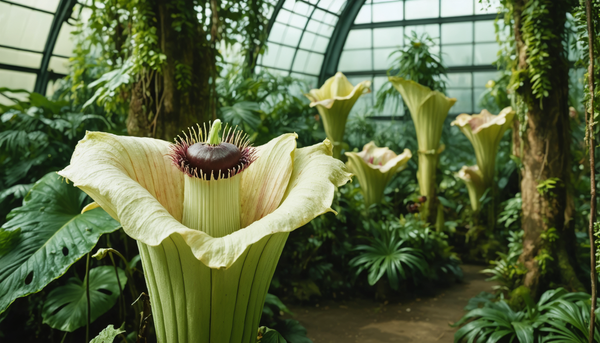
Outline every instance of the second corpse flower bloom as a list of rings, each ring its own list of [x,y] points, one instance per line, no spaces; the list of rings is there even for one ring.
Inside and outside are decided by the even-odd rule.
[[[203,130],[191,131],[175,145],[161,140],[119,136],[98,132],[88,132],[76,148],[69,166],[59,173],[84,191],[121,224],[128,235],[137,240],[151,301],[158,342],[254,343],[267,291],[280,255],[290,232],[331,209],[335,189],[349,181],[349,174],[341,161],[331,158],[332,146],[328,140],[310,147],[296,149],[296,134],[285,134],[258,148],[249,147],[242,134],[227,130],[219,136],[220,123],[216,122],[209,131]]]
[[[471,142],[475,152],[477,163],[482,176],[483,182],[485,188],[491,187],[493,183],[495,171],[495,162],[499,144],[505,131],[511,127],[515,112],[511,107],[505,107],[497,116],[484,109],[481,113],[476,115],[461,114],[450,124],[457,126]]]
[[[346,152],[345,154],[348,158],[347,167],[358,179],[367,209],[372,204],[381,202],[385,188],[394,175],[404,169],[408,161],[412,156],[410,150],[406,149],[399,156],[387,147],[378,148],[373,141],[364,146],[362,151],[358,153],[352,152]]]
[[[429,208],[432,203],[430,199],[435,199],[435,190],[436,184],[435,179],[439,155],[444,149],[444,145],[440,145],[440,141],[444,122],[450,109],[456,102],[456,98],[448,98],[442,93],[431,89],[416,82],[399,77],[389,77],[389,80],[401,95],[404,102],[409,110],[415,126],[419,150],[418,153],[418,181],[421,195],[426,196],[429,200],[426,205],[427,212],[434,213],[435,209]]]
[[[328,79],[320,89],[313,89],[306,95],[311,102],[309,107],[316,107],[322,119],[325,132],[329,140],[333,141],[333,157],[340,158],[341,151],[347,118],[352,108],[360,96],[366,93],[370,92],[370,81],[362,81],[354,87],[341,72],[337,72],[334,76]]]

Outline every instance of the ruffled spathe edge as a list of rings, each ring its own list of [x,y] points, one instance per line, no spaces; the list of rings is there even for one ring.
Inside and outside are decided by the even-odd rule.
[[[390,76],[388,79],[397,90],[401,93],[405,92],[407,93],[402,95],[409,108],[413,107],[415,112],[427,102],[431,99],[439,100],[446,102],[445,107],[445,113],[456,103],[457,99],[448,97],[444,94],[436,90],[433,90],[426,86],[420,84],[414,81],[405,79],[401,77]]]
[[[511,123],[516,112],[510,106],[503,109],[498,115],[494,115],[485,109],[484,109],[478,114],[471,115],[464,113],[460,114],[451,124],[453,126],[457,126],[463,129],[469,129],[474,135],[492,126],[503,126],[507,123]],[[473,123],[478,121],[480,123]]]
[[[364,146],[362,151],[358,153],[352,152],[345,152],[346,156],[357,155],[361,161],[364,167],[379,171],[382,173],[386,173],[391,170],[400,171],[401,169],[412,156],[411,150],[405,148],[402,153],[398,155],[393,151],[387,147],[377,147],[373,141],[371,141]],[[381,158],[382,165],[373,164],[368,162],[369,157],[377,158]]]
[[[70,165],[59,173],[89,195],[113,217],[120,221],[126,233],[133,238],[151,246],[158,246],[171,235],[179,234],[190,248],[195,257],[211,268],[229,268],[249,246],[266,236],[279,232],[290,232],[322,214],[331,211],[331,206],[336,188],[350,181],[350,176],[342,162],[332,158],[332,145],[328,140],[312,146],[295,150],[292,157],[293,169],[281,203],[275,210],[257,221],[229,235],[219,238],[214,238],[203,232],[190,229],[180,223],[181,214],[179,209],[183,200],[183,174],[166,161],[169,143],[163,141],[147,138],[119,137],[117,144],[124,144],[133,139],[147,155],[142,165],[123,166],[116,162],[125,149],[114,146],[114,135],[91,132],[79,143]],[[104,149],[102,153],[91,159],[87,152],[100,146]],[[108,135],[113,136],[110,146],[101,140]],[[136,177],[151,179],[147,183],[135,181]],[[157,168],[160,172],[154,173],[150,167]],[[165,178],[157,183],[158,176]]]
[[[337,72],[336,75],[328,79],[321,88],[310,90],[308,94],[304,94],[311,102],[309,107],[322,106],[330,110],[336,101],[346,101],[370,92],[371,81],[366,80],[361,82],[354,87],[341,72]]]

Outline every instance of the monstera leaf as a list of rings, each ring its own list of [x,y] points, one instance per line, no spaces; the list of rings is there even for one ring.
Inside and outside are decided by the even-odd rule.
[[[64,331],[71,332],[87,324],[87,315],[86,280],[82,281],[76,277],[71,277],[66,285],[56,288],[49,293],[42,310],[43,323],[47,324],[53,328]],[[100,266],[90,270],[89,280],[91,317],[90,315],[90,321],[92,322],[110,309],[114,305],[120,294],[119,281],[122,289],[127,281],[125,273],[122,269],[117,268],[119,276],[118,281],[117,279],[114,266]]]
[[[53,280],[64,274],[70,266],[93,248],[102,234],[112,232],[119,228],[120,224],[109,216],[105,211],[99,208],[80,213],[88,200],[86,194],[66,182],[55,173],[49,173],[36,183],[23,201],[23,206],[15,209],[8,215],[8,221],[0,229],[0,313],[4,312],[15,299],[40,291]]]

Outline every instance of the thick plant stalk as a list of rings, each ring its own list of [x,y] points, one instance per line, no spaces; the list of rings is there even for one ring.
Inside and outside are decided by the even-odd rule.
[[[433,224],[437,213],[436,189],[435,176],[439,159],[439,154],[445,149],[440,143],[443,125],[450,108],[455,104],[456,98],[447,98],[444,94],[412,81],[397,77],[389,77],[388,79],[401,95],[404,102],[409,110],[415,126],[419,150],[418,155],[418,181],[421,195],[428,197],[422,215]]]
[[[595,312],[597,304],[597,286],[596,263],[596,251],[594,235],[594,225],[596,217],[596,203],[595,156],[594,129],[593,127],[594,119],[594,44],[593,40],[595,36],[592,18],[592,9],[591,0],[586,0],[586,10],[589,53],[588,78],[588,85],[590,96],[590,113],[586,115],[586,120],[590,159],[590,179],[591,191],[589,227],[591,275],[591,306],[589,336],[589,342],[593,343],[594,339],[595,323]]]
[[[209,342],[254,343],[265,297],[278,260],[288,235],[287,232],[266,237],[253,245],[228,269],[211,269],[195,258],[190,249],[179,235],[174,235],[157,247],[138,243],[146,274],[146,280],[149,288],[158,342]],[[237,175],[231,178],[216,180],[203,180],[186,176],[183,215],[182,223],[190,228],[202,231],[214,237],[223,237],[240,229],[240,206],[239,186],[241,175]],[[167,299],[158,295],[171,293],[172,299]],[[199,292],[186,292],[186,289],[197,289]]]

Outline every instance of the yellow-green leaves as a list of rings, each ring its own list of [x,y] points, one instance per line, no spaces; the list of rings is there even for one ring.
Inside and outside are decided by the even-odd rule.
[[[404,79],[400,77],[389,77],[389,80],[392,84],[400,93],[404,102],[409,109],[415,126],[419,150],[419,158],[418,179],[421,195],[425,195],[428,199],[427,206],[432,202],[429,200],[435,198],[435,174],[437,167],[439,154],[444,148],[440,144],[440,140],[444,121],[450,109],[457,100],[454,98],[449,98],[437,91],[433,91],[429,88],[421,85],[413,81]]]
[[[460,114],[451,125],[456,125],[467,137],[472,143],[485,189],[493,184],[496,156],[499,144],[505,131],[511,127],[515,113],[510,106],[502,110],[498,115],[493,115],[485,109],[477,115]]]
[[[375,145],[373,141],[364,146],[360,153],[348,152],[345,153],[348,158],[347,166],[352,173],[357,176],[365,202],[367,208],[372,204],[381,202],[385,188],[394,175],[404,169],[407,162],[412,156],[410,150],[405,149],[403,153],[399,155],[395,154],[393,151],[386,147],[380,148]]]
[[[311,101],[310,107],[317,107],[322,120],[327,138],[332,141],[334,146],[333,155],[336,159],[340,157],[343,139],[347,118],[352,108],[357,100],[362,94],[370,92],[370,81],[364,81],[354,86],[349,81],[340,71],[336,75],[328,79],[320,89],[313,89],[306,95]]]

